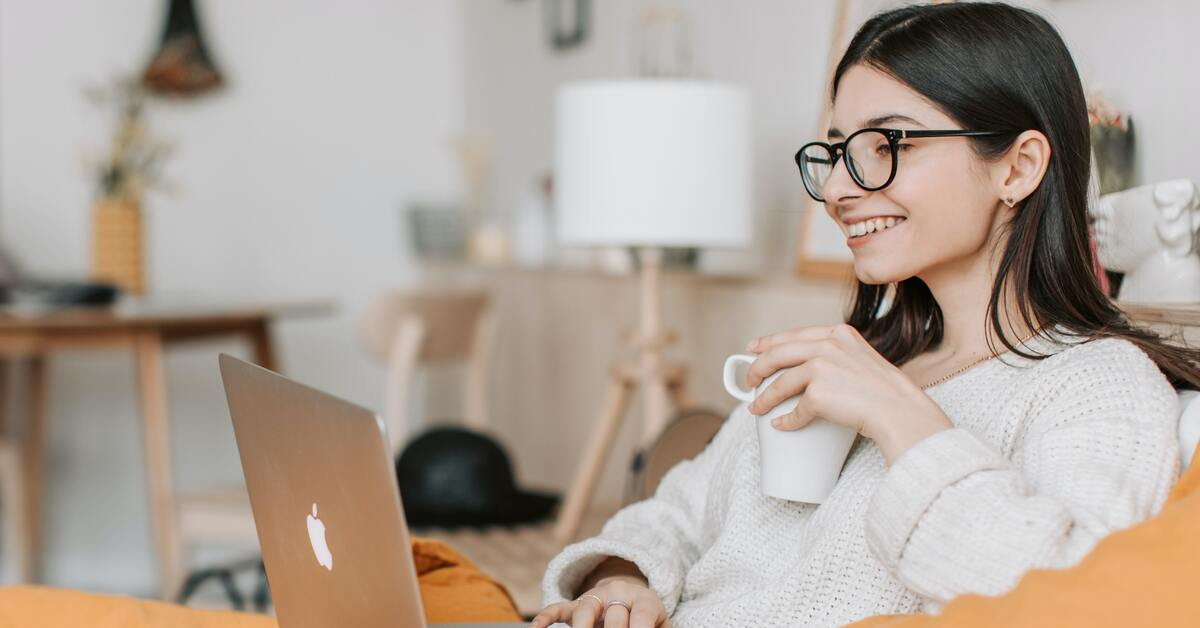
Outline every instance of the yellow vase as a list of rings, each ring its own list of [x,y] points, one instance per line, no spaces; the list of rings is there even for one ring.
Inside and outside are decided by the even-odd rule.
[[[145,276],[144,237],[141,203],[133,199],[105,198],[96,203],[93,209],[93,228],[92,275],[95,280],[114,283],[123,291],[136,295],[145,294]]]

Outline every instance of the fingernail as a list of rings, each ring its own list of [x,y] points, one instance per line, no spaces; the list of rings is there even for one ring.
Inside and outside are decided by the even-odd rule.
[[[782,427],[783,423],[782,419],[777,417],[771,421],[771,425],[776,428]]]

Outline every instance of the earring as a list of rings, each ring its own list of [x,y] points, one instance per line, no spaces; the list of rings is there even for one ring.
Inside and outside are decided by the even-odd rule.
[[[1015,203],[1014,199],[1010,196],[1002,201],[1010,208],[1012,208],[1015,204]]]

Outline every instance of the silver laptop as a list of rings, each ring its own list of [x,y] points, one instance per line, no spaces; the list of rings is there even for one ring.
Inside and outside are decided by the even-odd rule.
[[[260,367],[222,353],[219,362],[276,615],[281,628],[326,628],[333,626],[405,628],[426,626],[404,515],[382,421],[369,410],[295,382]],[[526,623],[458,624],[483,628],[517,628]]]

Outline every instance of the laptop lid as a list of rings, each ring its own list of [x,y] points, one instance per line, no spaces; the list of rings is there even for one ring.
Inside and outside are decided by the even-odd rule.
[[[221,353],[219,363],[276,614],[281,628],[326,628],[330,626],[425,627],[425,622],[407,529],[382,421],[371,411]]]

